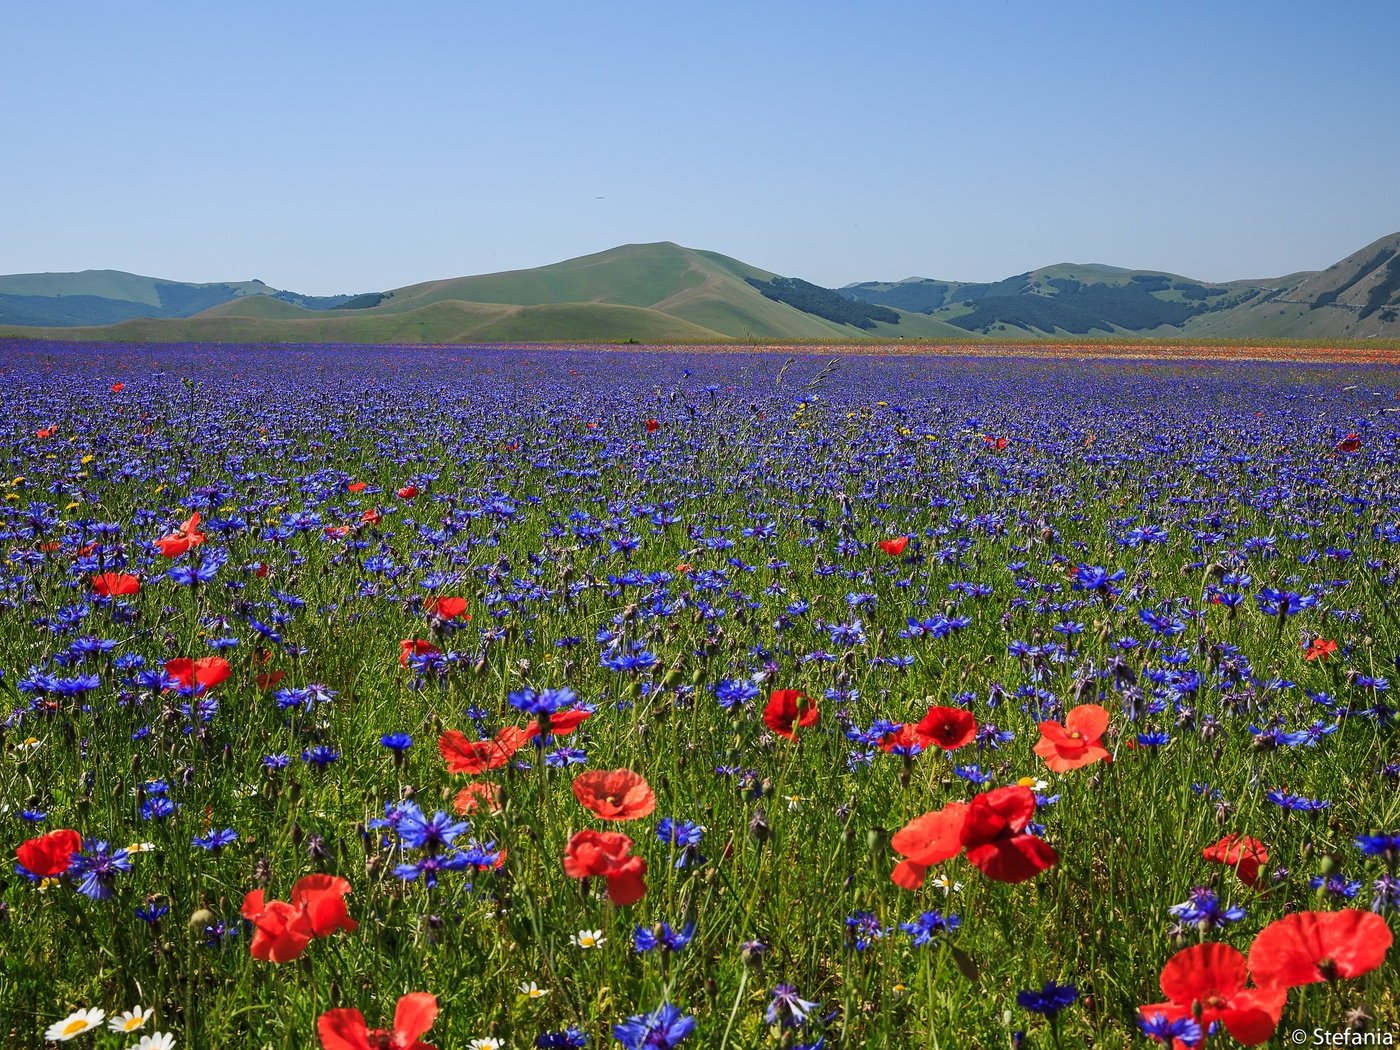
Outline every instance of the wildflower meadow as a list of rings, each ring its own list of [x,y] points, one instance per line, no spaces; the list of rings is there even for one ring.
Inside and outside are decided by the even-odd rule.
[[[1296,1029],[1400,1039],[1394,926],[1400,913],[1400,753],[1393,682],[1400,673],[1400,372],[1388,365],[1110,361],[557,348],[123,346],[0,342],[0,1028],[9,1046],[309,1048],[1021,1048],[1282,1045]]]

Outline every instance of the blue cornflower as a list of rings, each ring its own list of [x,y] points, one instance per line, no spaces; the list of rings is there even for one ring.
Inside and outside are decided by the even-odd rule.
[[[330,746],[324,745],[317,745],[302,752],[302,761],[315,766],[322,770],[339,759],[340,753]]]
[[[412,736],[405,732],[384,733],[380,739],[381,745],[399,755],[411,746],[413,742]]]
[[[169,911],[169,905],[155,903],[148,903],[134,908],[134,915],[150,926],[155,926]]]
[[[566,686],[556,689],[547,689],[538,693],[528,688],[510,693],[507,697],[509,704],[527,714],[536,715],[551,714],[574,705],[577,701],[577,697],[573,690]]]
[[[1145,1013],[1139,1018],[1138,1025],[1143,1033],[1153,1039],[1170,1046],[1176,1046],[1178,1040],[1182,1045],[1195,1046],[1201,1041],[1203,1033],[1199,1023],[1190,1016],[1171,1018],[1164,1012],[1157,1011],[1149,1014]]]
[[[468,823],[454,820],[450,815],[439,810],[430,818],[425,816],[422,811],[415,803],[406,801],[398,805],[396,830],[403,844],[413,849],[422,849],[435,852],[450,844],[461,834],[471,829]]]
[[[577,764],[585,764],[587,760],[587,752],[580,748],[560,746],[547,753],[545,757],[545,765],[551,768],[561,768]]]
[[[561,1031],[538,1034],[533,1044],[539,1050],[570,1050],[586,1047],[588,1043],[588,1036],[583,1030],[575,1027],[571,1027]]]
[[[1338,875],[1331,876],[1314,876],[1310,878],[1309,884],[1312,889],[1321,891],[1328,896],[1349,899],[1356,897],[1362,886],[1362,882],[1347,880],[1344,876]]]
[[[73,857],[67,874],[79,878],[78,891],[95,900],[109,899],[114,893],[112,885],[118,874],[130,871],[132,866],[129,851],[125,849],[112,850],[108,842],[103,840],[86,840],[83,851]]]
[[[1187,901],[1169,907],[1169,913],[1184,922],[1195,924],[1203,930],[1212,930],[1222,928],[1245,917],[1245,910],[1237,905],[1223,905],[1214,891],[1207,887],[1194,887]]]
[[[858,910],[844,920],[849,936],[853,937],[855,950],[863,952],[876,941],[883,938],[889,928],[883,926],[873,912],[866,910]]]
[[[936,934],[952,932],[961,926],[961,918],[954,913],[949,913],[945,916],[941,911],[935,909],[922,913],[910,922],[899,924],[899,928],[910,935],[914,946],[919,947],[929,944]]]
[[[695,925],[693,921],[689,921],[679,929],[674,928],[664,922],[653,928],[638,926],[634,929],[633,943],[636,950],[641,953],[649,952],[660,946],[666,953],[677,953],[686,947],[694,937]]]
[[[760,691],[757,685],[746,679],[739,680],[722,680],[714,688],[714,694],[721,707],[728,710],[738,706],[745,706],[760,695]]]
[[[656,832],[659,840],[664,844],[678,848],[678,854],[674,866],[678,869],[685,868],[690,862],[703,863],[708,859],[700,854],[698,848],[706,829],[692,821],[677,821],[668,817],[658,822]]]
[[[764,1015],[768,1024],[780,1024],[784,1027],[800,1027],[806,1022],[808,1014],[820,1005],[815,1002],[803,1000],[798,996],[795,986],[780,983],[770,991],[772,999]]]
[[[683,1014],[679,1008],[664,1002],[657,1010],[645,1015],[634,1015],[613,1027],[613,1037],[629,1050],[669,1050],[693,1033],[697,1023],[693,1017]]]
[[[1161,730],[1151,730],[1137,735],[1137,744],[1143,748],[1155,748],[1164,746],[1170,742],[1171,737],[1168,732]]]
[[[1039,991],[1032,989],[1018,992],[1017,1001],[1020,1006],[1028,1011],[1050,1017],[1073,1004],[1078,998],[1077,987],[1071,984],[1059,985],[1054,980],[1046,982]]]
[[[1070,1007],[1079,996],[1079,990],[1071,984],[1057,984],[1052,981],[1047,981],[1038,992],[1034,988],[1016,993],[1016,1000],[1022,1009],[1027,1009],[1034,1014],[1041,1014],[1051,1018],[1066,1007]]]
[[[290,763],[291,760],[289,756],[280,753],[263,756],[262,761],[263,766],[269,770],[278,770],[286,768]]]
[[[234,829],[227,828],[220,830],[212,830],[206,835],[194,837],[192,841],[193,845],[206,850],[217,852],[237,841],[239,836]]]
[[[140,805],[140,815],[143,820],[162,820],[174,815],[180,806],[161,793],[147,799]]]
[[[1255,596],[1256,602],[1267,615],[1285,617],[1315,607],[1318,599],[1312,595],[1303,596],[1294,592],[1280,591],[1274,588],[1264,587]]]
[[[954,766],[953,771],[955,775],[970,782],[974,785],[986,784],[993,779],[992,774],[983,772],[978,765],[971,765],[963,766]]]
[[[1310,812],[1315,812],[1331,807],[1331,802],[1327,800],[1315,800],[1291,794],[1283,790],[1267,790],[1265,794],[1266,799],[1287,810]]]
[[[1400,833],[1379,833],[1358,836],[1355,841],[1362,854],[1368,856],[1381,856],[1387,864],[1393,866],[1400,862]]]
[[[1400,878],[1392,875],[1384,875],[1374,881],[1373,886],[1373,895],[1371,910],[1379,914],[1387,914],[1392,911],[1400,910]]]

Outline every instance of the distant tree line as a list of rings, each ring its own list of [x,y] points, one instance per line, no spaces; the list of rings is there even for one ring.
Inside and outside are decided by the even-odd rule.
[[[778,277],[766,282],[753,278],[745,279],[766,297],[830,321],[863,329],[873,329],[876,322],[899,324],[899,313],[886,307],[846,298],[837,292],[796,278]]]

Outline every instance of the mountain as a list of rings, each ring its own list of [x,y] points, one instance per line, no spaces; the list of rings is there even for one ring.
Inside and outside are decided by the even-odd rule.
[[[332,309],[353,299],[349,296],[312,297],[274,289],[258,281],[193,284],[148,277],[112,270],[89,270],[76,273],[40,273],[0,276],[0,325],[59,326],[114,324],[135,318],[179,318],[192,316],[215,306],[240,299],[268,299],[312,309]]]
[[[331,309],[296,301],[291,293],[230,295],[191,315],[172,319],[149,313],[100,327],[14,328],[13,323],[0,325],[0,333],[54,338],[153,341],[463,343],[496,341],[665,342],[722,342],[755,339],[845,340],[867,338],[918,338],[944,340],[966,338],[957,328],[929,317],[897,311],[851,310],[851,300],[816,285],[817,299],[808,302],[790,288],[791,280],[725,256],[665,242],[629,245],[543,267],[428,282],[356,298],[342,297]]]
[[[311,297],[272,288],[258,281],[217,284],[186,284],[111,271],[0,276],[0,336],[129,341],[368,343],[587,342],[703,342],[911,339],[954,344],[971,338],[1338,339],[1400,338],[1400,234],[1393,234],[1322,270],[1268,279],[1209,283],[1161,271],[1132,270],[1098,264],[1057,264],[986,284],[913,277],[893,282],[865,282],[833,290],[769,272],[723,255],[666,242],[628,245],[542,267],[447,279],[352,296]]]
[[[1400,236],[1400,232],[1379,240],[1322,271],[1297,273],[1280,278],[1209,283],[1160,271],[1130,270],[1096,264],[1060,264],[1020,274],[999,282],[981,284],[923,278],[852,284],[839,291],[855,300],[923,314],[975,334],[994,337],[1144,335],[1163,338],[1360,339],[1400,337]]]

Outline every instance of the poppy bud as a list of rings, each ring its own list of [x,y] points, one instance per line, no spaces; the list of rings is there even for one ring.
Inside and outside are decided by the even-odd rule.
[[[199,907],[190,916],[187,925],[191,931],[197,933],[202,932],[205,927],[213,925],[217,920],[215,914],[206,907]]]
[[[888,830],[881,827],[872,827],[866,831],[867,847],[873,855],[878,857],[883,851],[889,837]]]

